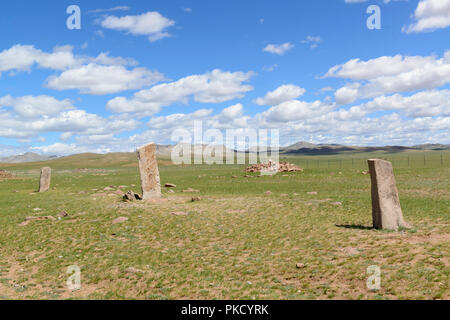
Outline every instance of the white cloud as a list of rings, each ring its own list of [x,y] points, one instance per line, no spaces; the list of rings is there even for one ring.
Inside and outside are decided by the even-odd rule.
[[[407,26],[403,27],[402,31],[406,33],[415,33],[422,32],[433,31],[437,29],[442,29],[446,28],[450,26],[450,0],[421,0],[418,5],[415,11],[414,16],[415,22],[406,27]]]
[[[1,52],[0,53],[0,73],[6,71],[30,71],[32,66],[36,64],[43,68],[47,68],[55,70],[63,70],[78,63],[72,53],[72,47],[68,46],[60,47],[56,47],[52,53],[46,53],[29,45],[16,45]]]
[[[413,57],[404,57],[400,55],[392,57],[382,57],[366,61],[361,61],[358,59],[351,60],[344,64],[332,67],[324,77],[331,77],[346,78],[359,81],[348,84],[336,91],[335,96],[338,103],[344,104],[351,103],[361,98],[371,98],[390,93],[411,92],[419,90],[438,88],[450,82],[450,52],[446,52],[442,58],[417,56]]]
[[[397,94],[390,96],[384,96],[378,97],[362,106],[362,108],[368,111],[391,110],[396,110],[404,112],[407,116],[415,118],[424,117],[446,116],[450,116],[450,90],[432,90],[430,91],[424,91],[407,97]]]
[[[61,133],[61,138],[65,139],[69,139],[73,134],[84,135],[119,133],[133,130],[137,128],[141,125],[138,121],[117,116],[112,116],[104,118],[96,114],[89,113],[84,110],[76,109],[69,100],[63,100],[61,101],[49,96],[27,96],[15,98],[8,96],[0,98],[0,104],[2,116],[0,119],[0,137],[22,140],[36,138],[41,134],[50,132]]]
[[[264,52],[268,52],[274,54],[280,55],[284,55],[285,53],[295,47],[294,46],[294,45],[289,42],[281,44],[280,45],[272,44],[267,45],[263,50]]]
[[[54,98],[54,97],[44,95],[40,96],[26,96],[15,98],[10,96],[0,97],[0,107],[12,107],[15,112],[20,116],[26,118],[34,118],[42,116],[49,116],[57,114],[65,110],[75,109],[71,101],[67,99],[61,101]]]
[[[101,13],[105,12],[122,11],[127,11],[131,9],[127,6],[117,6],[115,7],[104,9],[97,9],[88,11],[88,13]]]
[[[305,40],[302,41],[302,43],[309,44],[311,49],[314,49],[318,47],[319,43],[323,42],[322,41],[322,38],[319,36],[314,36],[308,35]]]
[[[265,105],[274,106],[286,101],[296,99],[304,94],[306,91],[305,89],[291,84],[283,85],[279,87],[275,90],[267,93],[265,97],[261,98],[258,98],[253,102],[258,105]]]
[[[264,71],[269,72],[273,72],[277,67],[278,69],[278,64],[274,64],[269,66],[264,66],[263,69]]]
[[[100,23],[102,27],[109,29],[123,31],[135,35],[143,35],[148,36],[149,41],[153,42],[171,35],[164,30],[175,25],[175,22],[163,16],[158,12],[148,12],[143,14],[134,16],[131,15],[122,17],[110,16],[105,17]]]
[[[170,105],[177,102],[186,103],[191,95],[196,102],[205,103],[219,103],[243,97],[246,92],[253,90],[253,86],[242,84],[250,79],[253,74],[252,72],[242,73],[244,72],[225,72],[217,69],[202,75],[192,75],[178,80],[174,82],[160,84],[148,89],[137,92],[130,100],[123,97],[117,97],[111,100],[107,104],[107,109],[114,112],[133,113],[137,113],[141,115],[151,115],[157,113],[161,107]]]
[[[154,84],[165,79],[163,75],[158,72],[148,70],[145,68],[137,68],[129,70],[122,66],[108,66],[92,63],[87,65],[82,66],[65,71],[58,76],[52,76],[47,79],[46,86],[51,89],[60,90],[78,89],[81,93],[99,95],[116,93],[127,90],[133,90]]]
[[[292,101],[287,101],[273,107],[266,111],[261,115],[269,121],[278,122],[288,122],[309,119],[331,111],[336,107],[332,104],[327,104],[320,101],[308,102],[296,100],[290,100]]]

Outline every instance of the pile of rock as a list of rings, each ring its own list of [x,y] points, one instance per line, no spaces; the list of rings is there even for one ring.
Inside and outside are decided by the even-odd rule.
[[[6,171],[2,170],[0,170],[0,179],[11,179],[15,177],[10,173]]]
[[[280,162],[280,163],[269,161],[268,163],[258,164],[253,165],[245,169],[245,172],[251,172],[249,173],[256,172],[272,171],[279,172],[303,172],[304,170],[298,166],[287,162]]]

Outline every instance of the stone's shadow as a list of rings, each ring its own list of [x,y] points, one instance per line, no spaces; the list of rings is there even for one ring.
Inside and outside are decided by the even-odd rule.
[[[337,227],[342,228],[351,229],[368,230],[374,230],[374,227],[370,226],[371,227],[360,225],[336,225]]]

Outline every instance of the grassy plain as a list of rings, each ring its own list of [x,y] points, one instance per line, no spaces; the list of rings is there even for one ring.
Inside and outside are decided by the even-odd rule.
[[[446,152],[416,152],[392,154],[349,154],[328,156],[290,157],[285,159],[306,168],[305,172],[259,177],[245,177],[244,165],[175,166],[163,158],[160,162],[161,182],[177,184],[174,194],[162,189],[167,202],[157,204],[140,202],[124,203],[116,190],[123,184],[122,191],[140,191],[138,168],[133,154],[118,154],[105,156],[80,155],[45,163],[1,164],[0,168],[16,174],[16,179],[0,180],[0,299],[430,299],[449,299],[450,179],[450,154]],[[413,228],[396,232],[379,231],[371,228],[370,177],[360,172],[367,169],[366,159],[381,156],[393,161],[404,216]],[[53,167],[52,190],[43,194],[37,194],[39,168],[46,165]],[[71,264],[81,267],[82,288],[74,292],[66,288],[67,269]],[[366,289],[367,267],[376,264],[381,270],[381,288],[378,292]],[[22,224],[27,216],[54,216],[56,220],[32,221]],[[112,224],[117,217],[129,218],[124,223]],[[182,193],[187,188],[198,189],[200,193]],[[70,215],[59,219],[57,214],[64,210]],[[172,216],[172,212],[187,212],[187,216]],[[191,202],[192,196],[201,196],[201,201]],[[103,190],[110,185],[116,186],[110,191]]]

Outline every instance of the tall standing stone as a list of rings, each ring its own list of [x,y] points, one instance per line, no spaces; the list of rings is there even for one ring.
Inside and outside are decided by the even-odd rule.
[[[401,208],[392,165],[391,162],[379,159],[370,159],[368,162],[371,179],[372,211],[374,229],[385,229],[396,230],[400,227],[408,227],[408,224],[404,221]]]
[[[142,191],[142,200],[157,199],[161,199],[161,191],[160,178],[156,156],[156,145],[152,143],[141,147],[137,150],[139,161],[139,165],[141,181]]]
[[[48,191],[50,187],[51,177],[51,168],[47,167],[45,167],[41,169],[40,177],[39,192],[44,192]]]

